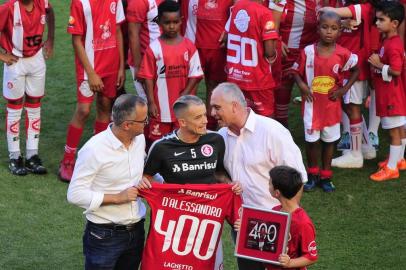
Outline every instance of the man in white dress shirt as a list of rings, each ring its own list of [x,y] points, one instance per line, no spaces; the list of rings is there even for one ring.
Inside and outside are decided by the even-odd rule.
[[[134,95],[126,94],[118,97],[113,106],[112,115],[113,123],[104,131],[92,137],[82,148],[79,152],[73,175],[69,187],[67,197],[69,202],[85,209],[87,223],[83,238],[83,243],[85,259],[85,269],[138,269],[141,259],[145,236],[144,229],[145,205],[137,198],[138,192],[136,187],[142,178],[145,154],[145,139],[143,133],[144,128],[148,121],[147,114],[147,106],[145,100]]]
[[[303,182],[307,182],[307,175],[300,150],[294,142],[290,132],[278,122],[270,118],[259,115],[247,107],[246,101],[243,94],[237,85],[232,83],[221,83],[213,91],[210,102],[211,108],[211,115],[217,119],[219,126],[223,126],[218,132],[223,136],[225,142],[226,148],[224,160],[224,165],[230,176],[233,181],[239,181],[242,185],[244,191],[242,194],[244,204],[267,209],[271,209],[275,206],[280,204],[277,199],[273,198],[270,194],[269,189],[269,172],[274,166],[284,165],[292,167],[298,170],[302,176]],[[239,269],[265,269],[261,263],[244,259],[238,259]]]

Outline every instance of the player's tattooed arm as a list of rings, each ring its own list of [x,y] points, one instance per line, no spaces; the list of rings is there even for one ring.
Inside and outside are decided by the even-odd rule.
[[[47,31],[47,40],[44,42],[43,46],[44,54],[45,59],[51,58],[53,56],[54,48],[54,44],[55,24],[55,17],[53,9],[50,5],[46,11]]]
[[[124,84],[125,80],[125,65],[123,40],[123,37],[120,25],[117,25],[116,30],[116,34],[117,44],[119,51],[119,55],[120,61],[117,79],[117,83],[116,84],[117,88],[121,88]]]
[[[72,42],[75,53],[79,60],[82,64],[88,76],[88,81],[91,91],[96,92],[101,92],[104,87],[104,85],[100,77],[95,71],[91,65],[82,42],[82,36],[80,35],[72,35]]]
[[[128,28],[129,42],[132,55],[134,63],[134,78],[136,78],[141,62],[141,52],[140,37],[141,25],[142,24],[138,23],[129,22],[128,24]]]

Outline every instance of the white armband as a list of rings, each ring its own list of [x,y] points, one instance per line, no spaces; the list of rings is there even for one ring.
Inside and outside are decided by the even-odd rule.
[[[389,67],[389,65],[384,65],[382,69],[382,79],[387,82],[390,82],[392,80],[392,76],[388,74],[389,70],[390,65]]]

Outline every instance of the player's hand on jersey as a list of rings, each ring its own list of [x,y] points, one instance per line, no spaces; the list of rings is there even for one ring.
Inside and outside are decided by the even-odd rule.
[[[149,177],[143,176],[137,187],[139,189],[148,189],[152,187],[150,180],[147,178]]]
[[[137,199],[138,193],[138,189],[135,187],[129,187],[118,194],[118,204],[128,203],[129,202],[134,201]]]
[[[19,58],[18,57],[11,54],[5,53],[4,54],[0,54],[0,61],[4,62],[8,66],[13,64],[17,62]]]
[[[234,231],[239,232],[241,227],[241,219],[237,219],[233,225],[234,229]]]
[[[289,268],[290,264],[290,257],[286,254],[281,254],[278,259],[279,263],[281,263],[281,266],[287,268]]]
[[[43,50],[44,58],[47,59],[51,58],[53,56],[54,46],[53,41],[49,40],[46,40],[43,45]]]
[[[380,58],[378,54],[375,53],[373,54],[369,57],[368,62],[373,66],[379,69],[382,69],[383,65],[380,60]]]
[[[282,53],[283,57],[287,57],[289,52],[289,48],[288,48],[287,44],[285,44],[282,40],[281,45]]]
[[[341,98],[345,93],[346,92],[345,89],[341,88],[338,89],[333,91],[330,91],[328,94],[330,100],[335,101]]]
[[[99,92],[103,90],[104,86],[103,82],[100,77],[99,75],[94,72],[88,74],[88,80],[89,86],[91,91],[95,92]]]
[[[153,102],[149,102],[148,105],[148,112],[150,117],[157,118],[159,115],[159,113],[157,105]]]
[[[235,181],[230,184],[234,185],[232,186],[232,190],[236,195],[240,195],[242,193],[243,189],[241,183],[237,181]]]
[[[220,48],[225,48],[227,44],[227,38],[228,36],[226,32],[224,31],[223,31],[219,39],[218,38],[219,45],[220,43]]]
[[[120,68],[118,72],[117,78],[117,82],[116,85],[117,89],[119,89],[123,87],[125,80],[125,72],[123,68]]]
[[[309,102],[313,102],[314,98],[314,97],[310,89],[307,85],[303,85],[302,87],[299,87],[302,95],[302,97],[305,101]]]

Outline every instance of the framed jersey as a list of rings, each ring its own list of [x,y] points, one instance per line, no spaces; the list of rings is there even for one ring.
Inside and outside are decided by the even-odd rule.
[[[280,265],[278,261],[279,255],[286,252],[290,227],[291,217],[289,213],[272,210],[257,208],[243,205],[242,210],[240,231],[237,236],[235,251],[235,256],[247,259]]]

